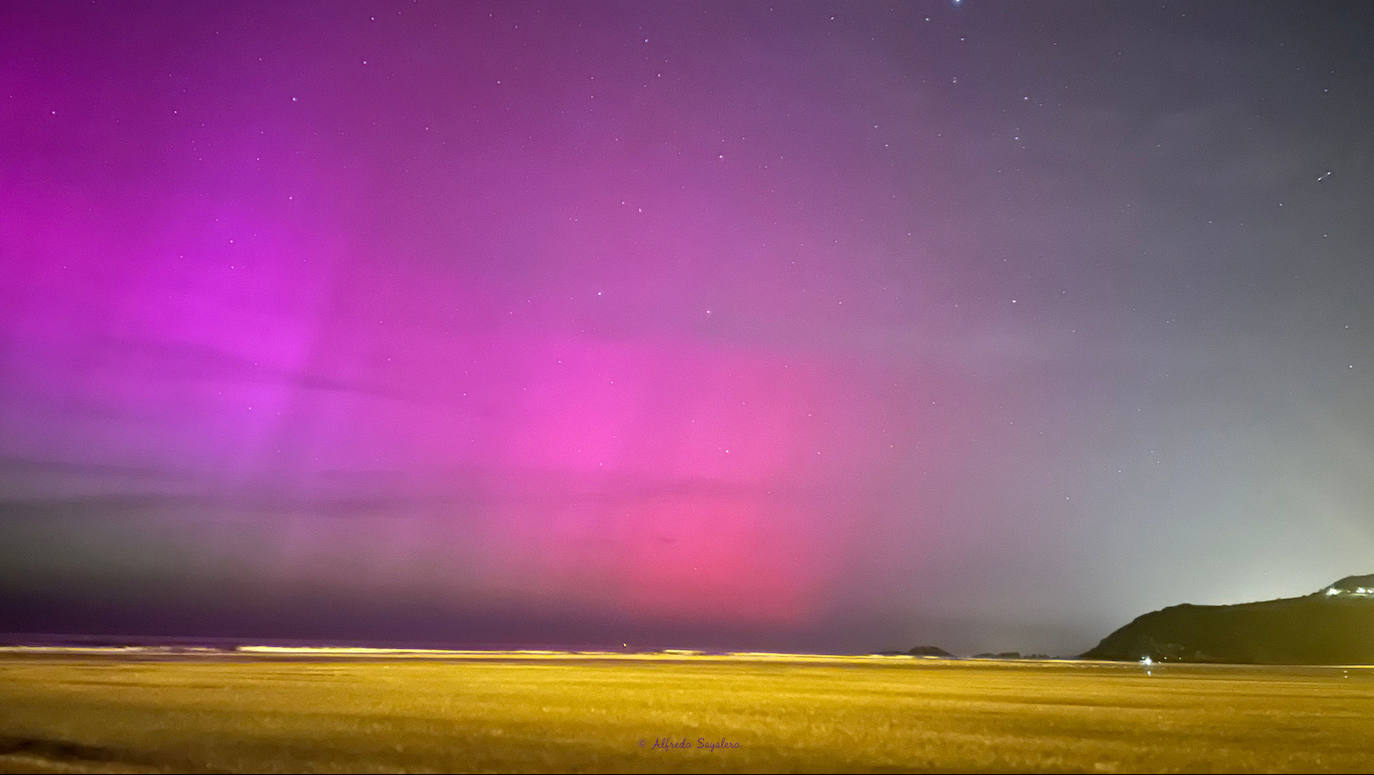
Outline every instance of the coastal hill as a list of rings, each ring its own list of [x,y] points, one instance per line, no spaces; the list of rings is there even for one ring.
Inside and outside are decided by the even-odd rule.
[[[1081,656],[1086,659],[1139,660],[1147,656],[1154,660],[1264,664],[1374,664],[1374,574],[1346,577],[1307,596],[1241,604],[1209,606],[1182,604],[1145,614],[1107,636],[1098,645]]]

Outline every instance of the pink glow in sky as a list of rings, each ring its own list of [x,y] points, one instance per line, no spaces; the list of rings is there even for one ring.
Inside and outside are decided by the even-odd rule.
[[[1368,428],[1333,419],[1360,402],[1358,316],[1333,290],[1369,280],[1346,277],[1263,316],[1252,310],[1288,274],[1270,228],[1329,236],[1315,260],[1337,266],[1364,238],[1332,226],[1349,171],[1291,193],[1271,151],[1288,147],[1282,118],[1233,155],[1202,162],[1184,153],[1231,120],[1149,102],[1153,62],[1111,56],[1134,31],[1150,30],[1181,65],[1212,54],[1203,39],[1167,37],[1144,9],[1089,25],[1072,6],[739,4],[269,3],[228,5],[75,3],[10,4],[0,39],[0,511],[10,569],[0,575],[13,627],[486,642],[491,640],[847,648],[941,645],[1052,650],[1085,647],[1126,613],[1203,594],[1234,597],[1322,584],[1374,540],[1358,517],[1366,480],[1312,450],[1368,451]],[[1294,565],[1267,579],[1256,557],[1275,544],[1298,548]],[[1326,397],[1307,415],[1264,408],[1308,387]],[[1298,513],[1329,519],[1326,543],[1301,543]],[[1242,548],[1220,563],[1208,547],[1243,524]],[[1271,191],[1287,208],[1254,216],[1245,192]],[[1328,164],[1345,134],[1287,165]],[[1238,286],[1219,263],[1259,257]],[[1280,319],[1304,320],[1289,339],[1264,333]],[[1199,84],[1230,100],[1248,81]]]

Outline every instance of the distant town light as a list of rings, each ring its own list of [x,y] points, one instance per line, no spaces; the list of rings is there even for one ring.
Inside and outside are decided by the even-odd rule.
[[[1339,590],[1334,587],[1329,587],[1326,591],[1326,596],[1334,596],[1340,594],[1340,590]]]

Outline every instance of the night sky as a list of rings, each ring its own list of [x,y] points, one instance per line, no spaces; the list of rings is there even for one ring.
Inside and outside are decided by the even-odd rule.
[[[1177,602],[1222,603],[1306,594],[1343,575],[1374,571],[1374,60],[1368,52],[1374,5],[1362,2],[496,3],[3,2],[0,68],[0,631],[301,638],[384,642],[866,650],[932,643],[953,650],[1081,651],[1140,613]]]

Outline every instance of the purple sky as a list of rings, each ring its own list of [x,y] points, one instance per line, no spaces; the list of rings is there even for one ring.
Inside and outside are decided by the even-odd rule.
[[[428,641],[617,644],[862,650],[932,643],[956,650],[1080,651],[1139,613],[1177,602],[1231,602],[1307,593],[1340,576],[1374,570],[1374,345],[1371,339],[1374,77],[1366,51],[1369,4],[1159,3],[330,3],[6,2],[0,47],[0,630]]]

